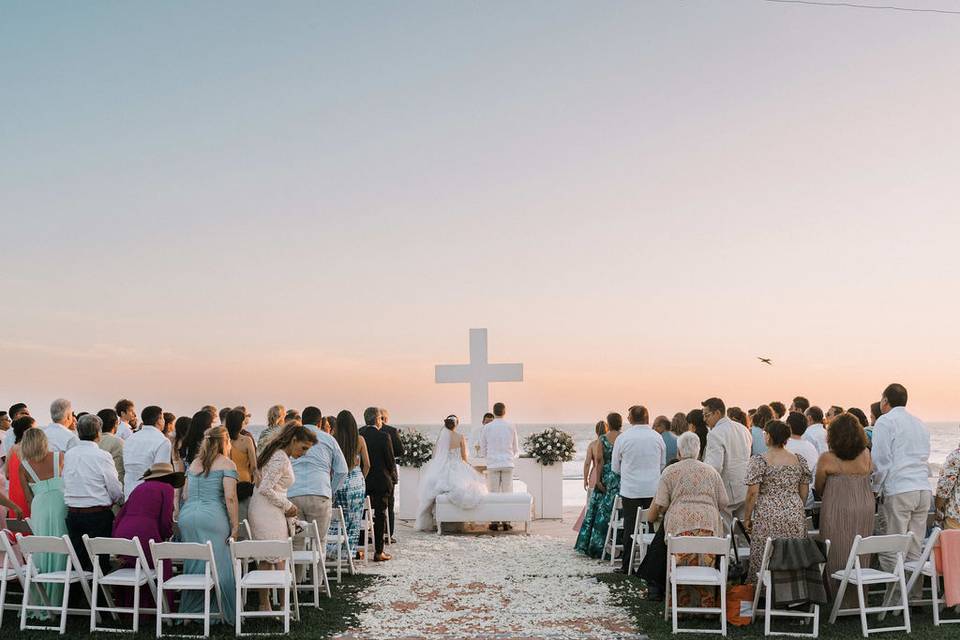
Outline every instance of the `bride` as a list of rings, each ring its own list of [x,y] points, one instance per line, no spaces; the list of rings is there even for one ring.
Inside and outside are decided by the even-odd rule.
[[[469,509],[476,507],[487,490],[483,477],[471,466],[467,463],[467,440],[456,430],[460,420],[452,414],[444,420],[444,427],[435,445],[433,457],[426,467],[421,478],[419,492],[419,506],[415,529],[424,531],[435,530],[434,508],[437,495],[447,494],[450,501],[460,508]]]

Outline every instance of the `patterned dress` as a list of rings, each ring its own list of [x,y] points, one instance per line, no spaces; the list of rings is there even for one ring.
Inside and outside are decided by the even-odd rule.
[[[960,483],[957,478],[960,474],[960,447],[948,455],[941,470],[934,497],[945,501],[943,512],[939,515],[943,522],[945,529],[960,529]]]
[[[612,471],[612,456],[613,446],[604,434],[600,438],[603,454],[603,465],[601,473],[601,479],[605,492],[595,490],[591,496],[575,546],[575,550],[595,558],[601,558],[614,503],[620,488],[620,475]]]
[[[807,538],[804,505],[797,487],[802,482],[810,484],[812,477],[807,461],[801,456],[797,454],[798,464],[784,465],[770,465],[764,456],[753,456],[750,460],[745,482],[746,486],[761,485],[752,516],[751,551],[749,581],[755,582],[762,563],[762,556],[767,538]]]
[[[333,507],[342,507],[346,524],[348,541],[358,541],[360,533],[363,509],[366,495],[366,489],[365,480],[360,466],[358,463],[349,473],[341,488],[335,493]],[[334,559],[337,554],[337,543],[327,544],[327,556]],[[340,532],[332,525],[328,532],[328,539],[335,539]],[[354,549],[349,549],[347,553],[351,553]]]

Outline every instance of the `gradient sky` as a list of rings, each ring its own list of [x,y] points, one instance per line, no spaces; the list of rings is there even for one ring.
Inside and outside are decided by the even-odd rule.
[[[104,2],[68,3],[4,2],[0,9],[0,290],[4,309],[0,339],[0,406],[25,399],[44,420],[50,399],[66,395],[81,409],[95,410],[125,396],[185,413],[203,404],[247,404],[261,421],[269,404],[317,404],[326,412],[375,404],[391,407],[396,422],[438,421],[450,411],[469,416],[466,386],[433,384],[433,364],[466,362],[468,327],[489,327],[492,361],[525,362],[525,383],[494,385],[490,398],[507,401],[517,421],[587,421],[642,401],[655,414],[691,409],[712,394],[745,407],[802,393],[817,403],[868,406],[893,379],[908,385],[915,411],[929,420],[960,418],[960,356],[957,240],[960,235],[960,15],[848,9],[738,0],[594,2]],[[956,2],[903,2],[904,6],[956,9]],[[775,367],[759,365],[756,355],[771,356]]]

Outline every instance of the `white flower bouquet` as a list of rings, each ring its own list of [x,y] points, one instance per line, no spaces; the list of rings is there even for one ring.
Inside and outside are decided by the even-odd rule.
[[[536,459],[540,464],[548,466],[558,462],[566,462],[572,460],[575,454],[575,445],[572,436],[568,433],[556,428],[550,428],[541,432],[530,435],[524,440],[523,447],[525,455]]]
[[[433,446],[423,434],[415,430],[403,430],[398,434],[404,449],[404,455],[397,457],[396,461],[398,465],[406,467],[419,468],[426,464],[432,458],[433,450]]]

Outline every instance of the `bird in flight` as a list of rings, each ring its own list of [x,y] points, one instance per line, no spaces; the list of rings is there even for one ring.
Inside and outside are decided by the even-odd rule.
[[[756,358],[761,361],[763,363],[772,366],[772,360],[769,358],[758,357]]]

